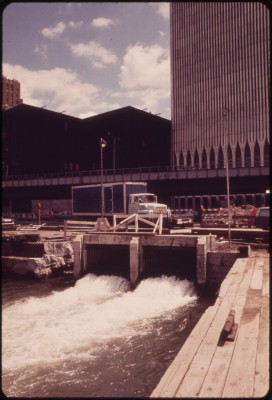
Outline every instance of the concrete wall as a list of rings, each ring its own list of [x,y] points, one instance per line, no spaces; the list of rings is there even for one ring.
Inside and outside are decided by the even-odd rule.
[[[211,235],[199,237],[195,235],[148,235],[118,234],[98,234],[83,235],[82,253],[82,261],[78,260],[75,266],[76,274],[81,275],[77,272],[81,269],[82,274],[90,272],[97,274],[111,274],[124,276],[134,284],[140,279],[149,276],[170,275],[174,275],[195,281],[199,284],[205,284],[206,280],[206,255],[207,251],[213,250],[215,246],[215,237]]]
[[[213,251],[207,253],[207,270],[206,277],[207,281],[206,283],[207,287],[215,291],[220,285],[226,276],[236,260],[239,255],[238,251],[234,250],[232,251]]]

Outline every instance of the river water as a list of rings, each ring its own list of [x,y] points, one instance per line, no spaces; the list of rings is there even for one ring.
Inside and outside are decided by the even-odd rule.
[[[152,392],[202,314],[212,300],[200,298],[192,282],[172,277],[145,278],[133,291],[129,291],[129,282],[123,278],[114,276],[98,276],[89,274],[74,283],[63,278],[56,278],[38,282],[28,281],[18,281],[5,279],[2,283],[2,389],[6,396],[15,397],[148,397]]]

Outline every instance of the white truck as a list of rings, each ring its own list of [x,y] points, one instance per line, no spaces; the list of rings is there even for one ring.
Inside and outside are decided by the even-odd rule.
[[[153,215],[157,215],[161,213],[166,217],[170,216],[170,211],[166,204],[159,203],[156,195],[152,193],[139,193],[135,194],[129,194],[128,214],[143,214],[147,216]]]
[[[104,201],[103,217],[109,217],[115,214],[145,214],[146,217],[155,217],[162,212],[164,218],[168,218],[170,211],[166,204],[158,203],[156,194],[146,192],[147,184],[144,182],[123,182],[119,183],[106,183],[103,185]],[[93,185],[76,186],[72,187],[72,196],[73,216],[78,217],[100,217],[102,213],[102,190],[101,185],[97,184]]]

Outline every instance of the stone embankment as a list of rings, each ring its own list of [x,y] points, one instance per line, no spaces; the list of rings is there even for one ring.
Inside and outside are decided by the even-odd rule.
[[[70,240],[54,240],[54,234],[51,234],[47,239],[39,233],[14,233],[10,232],[8,233],[2,234],[2,269],[3,275],[30,276],[41,278],[57,274],[64,270],[69,270],[73,271],[74,257],[74,253]]]

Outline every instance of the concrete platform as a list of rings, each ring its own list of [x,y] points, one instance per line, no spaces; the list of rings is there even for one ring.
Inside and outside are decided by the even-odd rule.
[[[244,397],[249,398],[262,397],[269,391],[269,253],[265,251],[252,251],[249,258],[237,259],[230,271],[221,285],[218,297],[214,305],[208,308],[199,321],[176,357],[152,393],[150,397],[179,398],[237,398]],[[235,322],[239,325],[233,341],[225,341],[219,345],[219,339],[230,310],[235,310]]]

